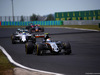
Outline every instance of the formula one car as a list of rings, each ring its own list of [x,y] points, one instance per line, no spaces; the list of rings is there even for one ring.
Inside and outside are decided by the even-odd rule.
[[[66,56],[68,53],[68,56],[71,52],[71,46],[69,42],[53,41],[51,41],[49,36],[46,34],[46,38],[45,35],[41,36],[42,35],[36,35],[35,38],[43,38],[43,41],[39,42],[31,43],[33,42],[28,42],[25,44],[25,48],[26,54],[32,54],[33,53],[37,55],[42,55],[47,53],[48,52],[53,54],[57,54],[63,52]]]
[[[14,44],[18,42],[20,43],[24,43],[29,41],[34,42],[35,42],[36,39],[35,39],[33,34],[30,34],[23,31],[24,32],[19,31],[19,33],[17,32],[18,33],[13,33],[11,36],[12,44]]]
[[[29,29],[29,33],[38,32],[44,32],[44,28],[42,27],[39,26],[41,25],[35,25],[35,26]]]

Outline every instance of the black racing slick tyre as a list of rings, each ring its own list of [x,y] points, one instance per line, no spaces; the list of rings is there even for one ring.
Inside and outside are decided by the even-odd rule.
[[[25,44],[25,48],[26,54],[32,54],[33,52],[34,47],[32,43],[33,42],[28,42]]]
[[[41,32],[44,32],[44,28],[41,28]]]
[[[37,55],[43,55],[43,45],[41,44],[37,44],[36,48],[37,50]]]
[[[15,41],[15,36],[13,35],[11,35],[12,44],[13,44],[17,43]]]
[[[26,29],[30,30],[29,29],[33,27],[30,26],[26,26]]]
[[[65,56],[66,55],[70,55],[72,53],[71,48],[71,46],[69,42],[65,43],[63,43],[64,51]]]
[[[32,28],[30,28],[29,31],[30,35],[32,32]]]

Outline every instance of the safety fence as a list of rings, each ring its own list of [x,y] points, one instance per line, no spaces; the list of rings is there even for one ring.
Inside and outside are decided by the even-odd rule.
[[[25,22],[13,21],[9,22],[11,21],[2,21],[1,23],[0,21],[0,26],[27,26],[31,23],[34,25],[38,24],[41,25],[63,25],[63,21],[31,21]]]
[[[0,21],[0,25],[1,27],[1,23]]]

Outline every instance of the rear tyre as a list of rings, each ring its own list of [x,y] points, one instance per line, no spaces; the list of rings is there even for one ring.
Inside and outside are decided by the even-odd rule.
[[[32,54],[33,53],[34,45],[33,46],[32,42],[27,42],[25,45],[25,50],[26,54]]]
[[[44,32],[44,28],[41,28],[41,32]]]

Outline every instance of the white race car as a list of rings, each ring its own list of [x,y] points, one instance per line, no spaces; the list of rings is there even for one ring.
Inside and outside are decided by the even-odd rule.
[[[35,42],[34,35],[32,34],[27,33],[23,31],[24,32],[19,33],[21,32],[18,32],[14,34],[11,35],[12,44],[14,44],[18,42],[20,43],[24,43],[30,41],[32,41],[34,43]]]

